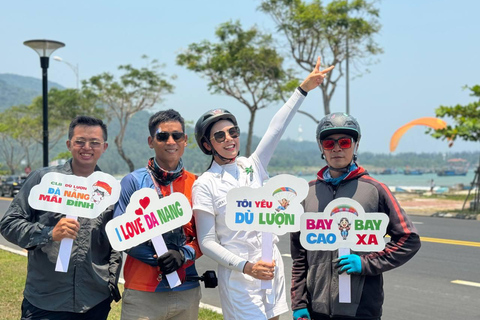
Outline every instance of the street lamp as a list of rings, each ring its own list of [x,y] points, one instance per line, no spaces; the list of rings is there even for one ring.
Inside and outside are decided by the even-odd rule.
[[[347,22],[346,29],[347,27],[346,36],[346,113],[350,115],[350,105],[349,86],[349,34],[348,15],[348,11],[349,1],[347,0]]]
[[[63,62],[69,66],[72,69],[76,76],[76,83],[77,91],[79,88],[79,71],[78,64],[74,65],[73,65],[67,61],[62,59],[62,58],[58,56],[54,56],[53,59],[57,61]]]
[[[52,53],[57,49],[65,46],[65,44],[61,42],[49,40],[30,40],[24,42],[24,46],[25,45],[31,48],[37,52],[40,57],[40,61],[42,70],[42,83],[43,89],[42,93],[43,99],[43,166],[47,167],[49,162],[48,159],[48,94],[48,76],[49,58]]]

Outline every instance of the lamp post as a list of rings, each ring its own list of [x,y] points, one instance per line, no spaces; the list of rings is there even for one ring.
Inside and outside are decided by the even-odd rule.
[[[75,73],[76,79],[76,85],[77,91],[79,88],[79,69],[78,64],[74,65],[65,60],[58,56],[54,56],[53,59],[57,61],[63,62],[69,66],[73,71]]]
[[[348,0],[347,1],[347,22],[346,29],[347,27],[346,36],[346,113],[350,115],[350,105],[349,86],[349,36],[348,13],[348,7],[349,3]]]
[[[42,70],[42,85],[43,89],[42,93],[43,99],[43,165],[44,167],[48,166],[49,161],[48,160],[48,102],[48,76],[49,58],[52,53],[57,49],[65,46],[65,44],[61,42],[49,40],[30,40],[24,42],[24,46],[25,45],[31,48],[37,52],[40,57],[40,62]]]

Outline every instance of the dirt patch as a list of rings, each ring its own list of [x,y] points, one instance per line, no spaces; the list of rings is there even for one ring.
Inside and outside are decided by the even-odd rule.
[[[419,198],[415,195],[401,194],[396,194],[395,196],[404,210],[409,214],[431,214],[442,211],[454,210],[458,210],[462,209],[463,204],[464,200],[457,200],[435,199],[425,199]]]

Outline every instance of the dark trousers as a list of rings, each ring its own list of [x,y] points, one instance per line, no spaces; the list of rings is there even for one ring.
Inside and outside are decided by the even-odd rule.
[[[110,307],[111,300],[112,299],[108,298],[95,306],[89,310],[85,313],[77,313],[57,311],[50,311],[41,309],[34,306],[26,299],[24,297],[22,304],[22,315],[21,320],[106,320],[109,312],[111,308]]]

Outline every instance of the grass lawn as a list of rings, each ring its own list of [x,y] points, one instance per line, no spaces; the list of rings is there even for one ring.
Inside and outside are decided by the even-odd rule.
[[[27,258],[23,256],[0,250],[0,319],[13,320],[20,319],[20,309],[23,298],[23,292],[27,270]],[[219,320],[224,318],[221,315],[207,309],[200,309],[199,318],[201,320]],[[120,319],[121,307],[121,301],[118,303],[112,302],[112,309],[108,318],[110,320],[115,320]],[[123,285],[120,285],[120,291],[123,291]]]

